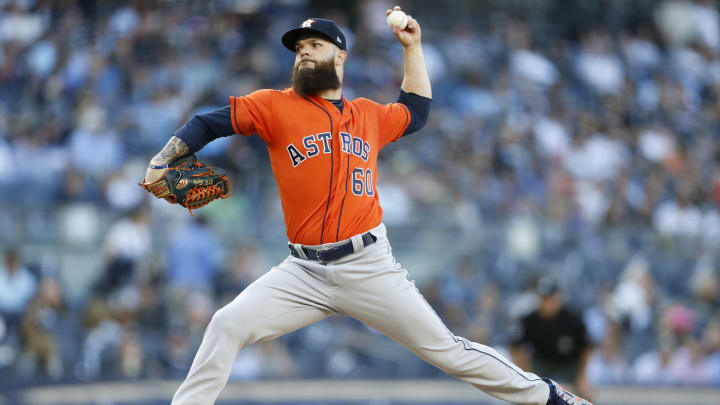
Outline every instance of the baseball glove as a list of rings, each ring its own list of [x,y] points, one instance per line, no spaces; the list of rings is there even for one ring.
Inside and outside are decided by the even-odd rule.
[[[207,167],[198,161],[195,155],[191,154],[170,163],[161,178],[151,183],[146,183],[144,179],[140,184],[143,188],[158,198],[163,198],[172,203],[176,203],[188,209],[191,215],[193,210],[208,204],[218,198],[225,199],[231,195],[229,182],[223,169],[215,167]]]

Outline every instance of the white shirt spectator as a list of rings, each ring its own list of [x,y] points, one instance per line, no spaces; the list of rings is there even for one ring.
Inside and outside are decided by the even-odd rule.
[[[691,20],[694,25],[696,37],[705,45],[714,50],[718,50],[720,46],[720,17],[714,1],[704,1],[692,4],[691,13]]]
[[[680,206],[674,199],[663,203],[658,207],[653,217],[653,224],[656,230],[661,234],[665,236],[682,237],[699,237],[703,230],[703,217],[700,209],[692,205]]]
[[[695,32],[694,21],[691,8],[693,6],[687,1],[667,1],[662,3],[655,13],[656,24],[668,42],[673,45],[684,44],[693,38]]]
[[[56,65],[58,58],[58,51],[54,42],[48,40],[44,40],[34,45],[28,53],[28,67],[35,77],[40,78],[45,78],[52,72]]]
[[[610,201],[599,183],[587,181],[579,181],[576,185],[577,191],[575,195],[580,211],[581,217],[590,224],[597,224],[601,222],[605,216],[610,205]]]
[[[621,90],[624,83],[624,73],[622,65],[619,59],[613,54],[607,53],[583,51],[578,58],[577,65],[578,72],[582,79],[591,87],[601,94],[618,94]]]
[[[605,353],[603,347],[593,351],[588,360],[586,371],[587,377],[591,384],[595,385],[620,384],[626,383],[627,365],[621,353]]]
[[[11,147],[4,139],[0,137],[0,184],[7,183],[12,180],[15,174],[16,168],[15,170],[16,165],[14,161],[13,152]]]
[[[34,277],[25,267],[19,266],[11,274],[4,264],[0,264],[0,313],[19,314],[23,312],[29,302],[35,294],[37,283]]]
[[[675,140],[672,135],[662,128],[655,128],[642,131],[639,137],[638,145],[643,157],[652,162],[658,163],[663,161],[674,154],[676,145]]]
[[[720,18],[713,2],[665,1],[655,14],[657,24],[668,42],[673,45],[684,45],[693,40],[698,40],[704,45],[717,50],[720,44]]]
[[[4,15],[0,15],[0,43],[12,41],[24,45],[29,44],[36,40],[42,35],[46,28],[47,22],[44,21],[41,14],[26,14],[19,12],[12,12]]]
[[[142,260],[149,252],[152,246],[152,237],[149,225],[143,221],[134,221],[129,218],[125,218],[115,223],[109,230],[105,244],[106,248],[112,255],[130,259],[134,261]]]
[[[568,132],[561,122],[548,117],[543,117],[534,124],[533,131],[537,146],[541,155],[550,158],[556,157],[563,158],[567,155],[570,149],[570,138]]]
[[[629,261],[624,270],[619,283],[612,294],[609,307],[609,313],[617,322],[625,319],[629,320],[631,328],[635,332],[644,330],[651,325],[654,315],[651,303],[654,281],[650,272],[649,263],[643,256],[635,256]]]
[[[108,26],[109,31],[121,37],[129,37],[136,31],[139,26],[141,21],[140,17],[135,9],[131,7],[121,7],[114,12],[110,18]]]
[[[537,86],[544,87],[550,87],[556,82],[558,74],[557,70],[553,64],[546,58],[542,55],[525,49],[514,50],[511,56],[511,68],[513,73],[518,76]]]
[[[631,380],[636,383],[647,384],[666,384],[671,382],[671,378],[667,369],[667,360],[662,359],[665,356],[669,356],[669,354],[663,354],[653,350],[640,355],[635,361],[632,367],[631,374]]]
[[[615,176],[619,169],[623,168],[627,163],[628,157],[628,153],[624,145],[616,141],[609,139],[602,134],[596,134],[588,139],[581,145],[571,150],[566,164],[569,171],[577,178],[591,180],[610,180]]]

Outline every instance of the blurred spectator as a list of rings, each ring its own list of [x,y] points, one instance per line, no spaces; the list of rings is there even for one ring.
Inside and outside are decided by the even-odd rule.
[[[613,338],[609,334],[614,331],[613,327],[616,326],[610,318],[608,313],[612,310],[611,306],[612,292],[610,287],[606,285],[600,285],[595,292],[596,296],[594,303],[585,309],[583,313],[583,321],[587,329],[588,334],[593,344],[599,344],[604,341]]]
[[[591,385],[620,385],[628,383],[628,365],[622,350],[621,340],[622,338],[619,326],[614,324],[611,330],[597,348],[593,350],[588,360],[586,373],[588,381]]]
[[[532,50],[526,26],[519,22],[515,22],[508,28],[509,44],[512,48],[512,52],[510,58],[511,71],[520,79],[525,81],[531,85],[544,89],[551,87],[557,79],[558,72],[553,64],[541,54]]]
[[[540,155],[551,160],[557,159],[562,160],[566,158],[570,148],[570,135],[567,129],[559,117],[551,116],[544,116],[535,123],[533,130],[535,138],[536,147]]]
[[[22,356],[19,362],[20,373],[26,377],[35,376],[48,376],[54,379],[58,379],[62,377],[64,370],[57,336],[60,319],[64,306],[62,291],[56,280],[46,278],[41,280],[36,297],[30,305],[22,321],[22,335],[24,343]]]
[[[34,275],[22,264],[21,254],[19,249],[13,246],[5,248],[3,261],[0,265],[0,317],[3,318],[7,328],[12,330],[18,327],[21,316],[27,309],[28,304],[35,294],[37,286],[37,282]]]
[[[649,268],[650,264],[645,257],[635,255],[628,263],[613,293],[609,310],[612,317],[622,323],[627,323],[633,333],[640,333],[651,327],[655,313],[655,283]]]
[[[714,319],[706,327],[702,342],[703,348],[707,357],[707,367],[710,377],[711,384],[716,385],[720,384],[720,320]]]
[[[263,260],[259,246],[249,241],[240,244],[233,252],[226,271],[217,275],[215,282],[215,292],[221,303],[228,303],[233,299],[264,272],[268,270],[268,264]]]
[[[41,14],[30,12],[30,6],[15,5],[14,7],[7,7],[7,12],[0,16],[0,43],[7,42],[16,42],[22,45],[27,45],[38,39],[42,34],[46,28],[47,21],[43,19]]]
[[[86,175],[101,178],[120,167],[123,157],[123,145],[115,133],[109,128],[107,122],[109,118],[105,110],[94,104],[94,100],[86,100],[78,113],[78,122],[76,130],[70,136],[70,145],[71,159],[74,167]]]
[[[275,340],[258,343],[242,351],[233,365],[230,375],[230,380],[252,380],[262,378],[272,377],[289,378],[298,376],[298,367],[285,346],[280,342]]]
[[[700,257],[695,265],[690,281],[690,289],[697,300],[697,306],[704,314],[709,315],[720,308],[720,277],[716,269],[716,265],[710,256]]]
[[[680,195],[673,199],[665,202],[660,205],[657,210],[654,217],[654,225],[658,232],[663,236],[674,237],[699,238],[703,227],[703,218],[701,210],[696,205],[692,203],[692,198],[687,187],[681,187]]]
[[[49,125],[41,131],[32,134],[30,128],[23,128],[20,132],[24,134],[13,142],[14,161],[16,165],[22,163],[23,169],[23,181],[31,185],[33,190],[44,190],[44,193],[31,192],[22,188],[14,190],[15,201],[23,202],[46,203],[53,201],[59,194],[62,183],[56,179],[61,179],[64,172],[68,168],[67,161],[68,151],[55,143],[60,135],[56,126]],[[30,119],[37,119],[37,117],[26,117]]]
[[[206,217],[198,215],[184,224],[169,241],[166,249],[167,261],[167,279],[170,286],[176,289],[187,291],[194,290],[200,290],[211,291],[218,273],[223,266],[222,244],[214,230],[209,226]]]
[[[539,280],[537,287],[540,299],[537,309],[522,319],[520,329],[513,341],[511,352],[513,360],[523,369],[561,381],[572,383],[580,394],[587,398],[591,390],[587,379],[586,368],[591,348],[591,344],[581,317],[568,308],[564,300],[563,295],[557,282],[548,277]]]
[[[626,59],[630,73],[640,80],[645,79],[650,75],[662,60],[662,56],[657,45],[652,39],[650,27],[641,27],[637,27],[637,31],[633,33],[627,33],[621,40],[622,55]],[[643,81],[642,83],[652,86],[652,81]]]
[[[144,201],[147,196],[143,189],[137,186],[137,178],[142,177],[146,168],[144,164],[139,164],[138,160],[134,160],[126,163],[119,172],[108,175],[104,190],[105,200],[112,209],[120,211],[130,211],[139,206],[143,205]]]
[[[171,308],[168,331],[160,355],[160,360],[165,367],[168,374],[177,377],[184,377],[192,362],[197,349],[200,345],[207,324],[210,320],[216,306],[211,296],[204,290],[193,290],[178,294],[172,294],[168,300],[168,304]]]
[[[577,68],[579,76],[583,79],[590,88],[602,95],[613,94],[617,95],[621,90],[624,83],[624,70],[620,60],[615,54],[611,52],[611,42],[609,37],[603,32],[595,31],[591,31],[583,38],[582,47],[577,59]]]
[[[701,385],[708,384],[711,380],[711,371],[708,363],[702,352],[702,347],[697,344],[692,334],[697,326],[694,313],[689,309],[680,305],[673,305],[664,312],[658,329],[659,341],[658,348],[650,350],[638,357],[633,366],[633,378],[636,382],[646,384],[670,384]]]
[[[715,0],[704,0],[686,1],[665,1],[657,10],[656,17],[658,25],[668,42],[672,45],[680,46],[695,40],[701,41],[705,45],[717,50],[720,43],[720,20],[717,9],[714,5]]]
[[[136,208],[127,215],[116,222],[111,226],[106,237],[104,249],[105,253],[105,266],[96,287],[99,293],[107,293],[115,291],[122,287],[135,283],[146,282],[149,277],[146,267],[152,245],[152,235],[150,230],[148,210],[143,206]]]
[[[696,339],[695,333],[698,327],[698,322],[694,311],[682,305],[672,305],[663,312],[660,331],[661,339],[668,334],[676,346],[670,362],[670,371],[672,380],[676,383],[688,385],[703,385],[709,383],[710,377],[706,362],[702,352],[702,347]]]
[[[632,381],[641,384],[671,384],[674,382],[669,370],[673,352],[673,348],[672,343],[665,339],[659,342],[656,348],[640,355],[634,362],[632,366]]]
[[[122,337],[122,326],[113,318],[110,310],[103,299],[93,299],[88,303],[84,317],[86,332],[81,348],[81,355],[75,370],[77,377],[82,380],[92,380],[111,373],[117,366],[117,349]]]

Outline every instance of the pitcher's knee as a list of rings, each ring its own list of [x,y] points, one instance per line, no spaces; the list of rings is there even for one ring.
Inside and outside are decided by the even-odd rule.
[[[218,334],[227,337],[235,339],[240,339],[243,334],[243,329],[242,325],[245,324],[242,319],[239,319],[235,316],[225,307],[215,312],[207,328],[208,333]]]

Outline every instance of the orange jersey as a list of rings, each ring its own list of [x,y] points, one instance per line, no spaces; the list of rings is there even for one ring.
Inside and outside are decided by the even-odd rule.
[[[363,98],[350,101],[345,99],[342,113],[329,101],[317,96],[301,96],[291,88],[283,90],[260,90],[243,97],[230,97],[231,118],[234,132],[245,135],[258,134],[267,145],[273,172],[279,188],[288,239],[293,243],[315,245],[343,240],[377,226],[381,222],[382,213],[376,188],[378,152],[387,144],[400,138],[410,123],[410,112],[405,105],[398,103],[382,105]]]

